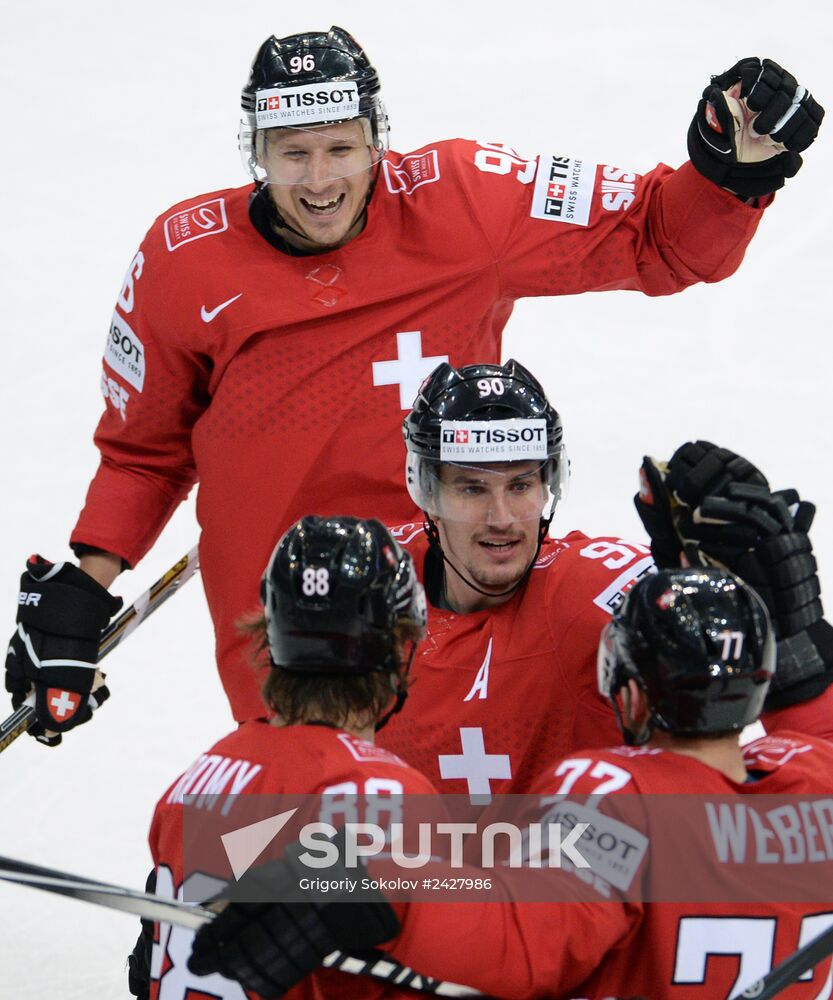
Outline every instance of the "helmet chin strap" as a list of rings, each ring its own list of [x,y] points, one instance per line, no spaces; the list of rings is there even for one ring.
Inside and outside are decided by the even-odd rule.
[[[278,229],[284,229],[309,242],[315,242],[308,234],[292,226],[282,215],[274,199],[268,196],[272,225]],[[347,230],[349,232],[367,211],[377,183],[383,157],[381,157],[377,162],[375,171],[371,180],[365,200],[356,213]],[[323,245],[320,252],[326,252],[331,248]],[[264,182],[258,182],[260,188],[269,186]]]
[[[427,511],[423,510],[425,519],[423,527],[428,539],[430,547],[439,554],[444,564],[448,566],[464,584],[485,597],[500,597],[512,595],[524,585],[538,558],[545,537],[547,536],[554,512],[547,518],[540,518],[538,537],[535,553],[521,577],[509,588],[501,592],[485,591],[465,576],[448,558],[442,548],[437,526]]]
[[[375,724],[374,731],[379,732],[388,723],[392,716],[399,713],[403,708],[407,698],[408,692],[407,680],[416,652],[418,643],[414,640],[410,645],[409,651],[403,667],[398,676],[398,681],[395,691],[395,700],[392,706]]]
[[[653,717],[649,715],[642,728],[638,730],[626,724],[617,697],[611,694],[609,698],[616,718],[617,724],[622,734],[626,746],[641,746],[646,744],[653,734],[654,726]]]

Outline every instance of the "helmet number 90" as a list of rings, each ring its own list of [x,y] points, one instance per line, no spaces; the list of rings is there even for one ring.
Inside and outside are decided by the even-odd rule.
[[[505,391],[505,386],[504,381],[500,378],[485,378],[478,380],[476,384],[481,398],[493,395],[503,395]]]
[[[326,596],[329,592],[330,588],[329,571],[326,567],[306,567],[303,572],[302,577],[302,591],[305,596]]]
[[[313,55],[307,54],[302,57],[298,55],[291,57],[289,61],[290,72],[296,74],[302,71],[312,71],[315,67],[315,61]]]

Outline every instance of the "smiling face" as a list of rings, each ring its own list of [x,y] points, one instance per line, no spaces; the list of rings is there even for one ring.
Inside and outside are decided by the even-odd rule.
[[[456,612],[465,613],[505,602],[512,595],[503,593],[520,581],[535,557],[542,511],[547,500],[547,492],[541,476],[542,465],[538,460],[506,463],[493,463],[478,468],[444,463],[440,467],[433,513],[445,557],[469,580],[486,594],[480,594],[458,577],[453,570],[446,570],[446,597]]]
[[[263,130],[259,159],[267,174],[269,192],[282,218],[304,236],[282,229],[281,234],[289,242],[302,249],[336,248],[343,245],[360,232],[364,224],[364,210],[371,182],[372,170],[378,155],[368,143],[363,119],[357,119],[340,124],[308,128],[284,128]]]

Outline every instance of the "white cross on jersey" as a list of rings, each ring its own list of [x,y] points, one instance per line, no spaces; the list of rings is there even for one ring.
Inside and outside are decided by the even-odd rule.
[[[470,797],[478,796],[478,802],[487,803],[491,800],[490,779],[511,779],[511,764],[509,755],[486,754],[482,728],[478,727],[460,727],[462,755],[438,755],[441,778],[446,779],[458,778],[466,780]]]
[[[397,332],[397,360],[376,361],[372,363],[374,386],[399,384],[400,398],[400,405],[403,410],[410,410],[413,404],[423,380],[440,364],[448,361],[448,356],[422,357],[421,331]]]
[[[67,715],[70,711],[76,709],[77,703],[70,695],[68,691],[63,690],[59,697],[54,697],[50,699],[50,703],[55,709],[54,713],[56,718],[62,718]]]

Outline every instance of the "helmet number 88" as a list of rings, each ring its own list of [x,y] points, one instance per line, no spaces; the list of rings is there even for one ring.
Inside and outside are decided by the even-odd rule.
[[[330,588],[329,571],[326,567],[314,568],[316,567],[307,567],[303,570],[302,579],[302,591],[305,596],[326,596],[329,592]]]
[[[297,55],[290,58],[289,63],[291,73],[296,74],[302,71],[312,71],[315,67],[315,63],[313,55],[307,54],[302,57]]]

